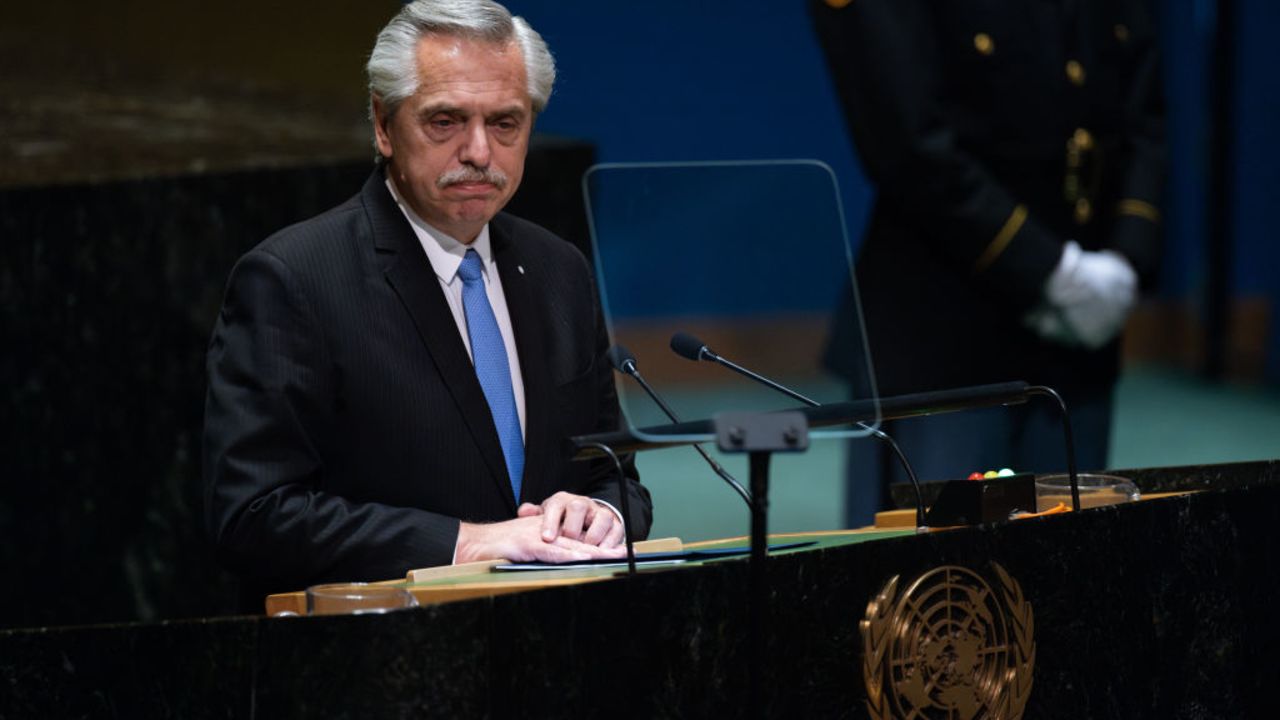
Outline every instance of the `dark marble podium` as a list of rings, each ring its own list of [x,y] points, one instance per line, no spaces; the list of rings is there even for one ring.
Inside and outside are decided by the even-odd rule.
[[[596,717],[730,717],[747,715],[747,562],[735,560],[608,581],[441,605],[381,616],[270,619],[255,617],[4,631],[0,636],[0,717]],[[949,565],[981,570],[997,562],[1019,584],[1034,613],[1034,676],[1024,718],[1272,718],[1280,671],[1272,653],[1280,638],[1276,611],[1280,572],[1274,556],[1280,524],[1280,462],[1130,471],[1145,492],[1197,489],[1201,492],[1072,514],[864,542],[773,557],[768,568],[771,586],[763,715],[773,717],[869,717],[859,622],[886,581]]]

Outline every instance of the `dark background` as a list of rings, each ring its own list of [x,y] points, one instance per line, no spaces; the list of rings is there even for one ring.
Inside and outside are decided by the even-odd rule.
[[[191,617],[229,612],[236,602],[231,580],[212,563],[203,540],[198,464],[204,351],[229,268],[239,254],[278,228],[316,213],[354,193],[371,168],[362,67],[375,33],[399,4],[323,1],[306,4],[133,0],[88,6],[10,1],[0,9],[0,400],[0,570],[19,592],[0,593],[0,627]],[[827,161],[838,174],[853,238],[863,225],[871,196],[847,137],[801,1],[594,3],[517,0],[509,4],[544,34],[559,59],[561,76],[514,208],[585,244],[576,181],[589,162],[806,157]],[[1280,188],[1280,82],[1273,70],[1280,65],[1280,6],[1265,0],[1162,0],[1172,164],[1164,283],[1130,326],[1128,356],[1276,387],[1280,380],[1279,245],[1271,228]]]

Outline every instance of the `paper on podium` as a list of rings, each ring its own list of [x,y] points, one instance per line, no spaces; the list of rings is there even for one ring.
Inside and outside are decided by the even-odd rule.
[[[509,562],[503,559],[494,559],[454,565],[417,569],[408,572],[406,580],[411,583],[420,583],[429,581],[480,575],[490,572],[494,567]],[[682,551],[685,546],[679,537],[667,537],[636,542],[634,546],[637,553],[676,553]]]
[[[672,552],[636,553],[636,565],[649,567],[719,559],[734,557],[744,557],[750,554],[750,547],[744,545],[735,547],[721,548],[694,549]],[[539,562],[498,564],[493,567],[493,571],[546,571],[578,569],[619,568],[628,566],[626,559],[601,559],[576,562],[558,563],[545,563]],[[769,551],[795,549],[815,545],[817,541],[800,541],[781,544],[772,544],[767,547]]]

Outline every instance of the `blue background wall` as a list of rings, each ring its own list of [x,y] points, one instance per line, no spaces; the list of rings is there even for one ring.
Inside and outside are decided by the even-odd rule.
[[[753,0],[731,3],[663,0],[641,3],[565,3],[552,0],[519,0],[506,3],[514,12],[525,16],[547,39],[561,68],[556,92],[538,127],[541,131],[591,139],[597,143],[601,162],[810,158],[822,160],[836,169],[855,237],[870,205],[871,192],[859,168],[803,3]]]
[[[1234,277],[1238,293],[1242,295],[1266,294],[1271,300],[1270,339],[1267,372],[1272,382],[1280,382],[1280,243],[1276,243],[1276,211],[1280,203],[1280,102],[1280,47],[1275,34],[1280,28],[1280,3],[1264,0],[1249,0],[1240,4],[1236,117],[1236,201],[1232,211],[1236,219],[1236,253]]]
[[[802,1],[746,0],[730,3],[659,0],[643,3],[567,3],[556,0],[512,0],[506,4],[544,33],[558,59],[562,77],[539,129],[596,141],[603,162],[786,158],[815,158],[830,164],[839,178],[852,241],[857,245],[873,194],[860,170]],[[1236,296],[1269,296],[1272,304],[1269,365],[1271,379],[1280,381],[1280,270],[1280,246],[1273,241],[1272,218],[1280,193],[1280,141],[1273,130],[1280,125],[1280,45],[1274,38],[1280,27],[1280,4],[1267,0],[1238,0],[1236,138],[1234,215],[1236,231],[1232,282]],[[1205,285],[1205,245],[1209,232],[1206,202],[1208,189],[1211,50],[1217,7],[1215,0],[1159,0],[1163,21],[1171,171],[1167,209],[1167,253],[1160,295],[1199,306]]]

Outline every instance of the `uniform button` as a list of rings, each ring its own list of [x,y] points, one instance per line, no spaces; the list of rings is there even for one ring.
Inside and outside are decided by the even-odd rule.
[[[1087,151],[1093,148],[1093,139],[1091,133],[1083,128],[1077,128],[1074,132],[1072,137],[1075,148],[1081,151]]]
[[[983,55],[991,55],[994,51],[994,43],[991,37],[985,33],[977,33],[973,39],[973,43],[976,50]]]
[[[1113,27],[1115,38],[1122,43],[1126,43],[1129,38],[1129,30],[1125,24],[1117,24]]]
[[[1067,77],[1071,83],[1078,86],[1082,86],[1085,81],[1085,71],[1081,63],[1073,59],[1066,62],[1065,69]]]
[[[1075,201],[1074,212],[1074,218],[1077,224],[1084,225],[1090,221],[1092,213],[1091,202],[1086,198],[1080,198]]]

